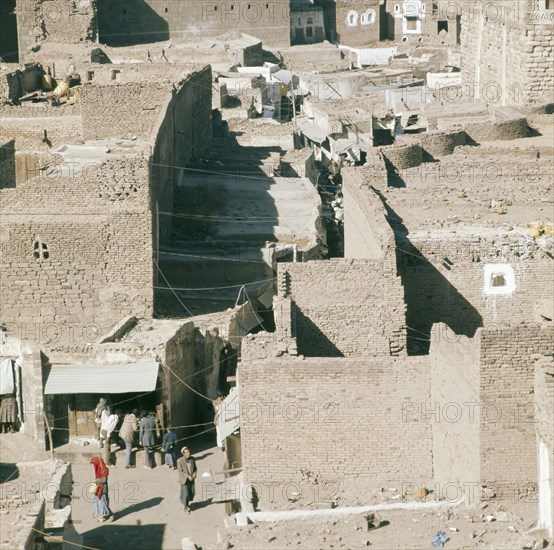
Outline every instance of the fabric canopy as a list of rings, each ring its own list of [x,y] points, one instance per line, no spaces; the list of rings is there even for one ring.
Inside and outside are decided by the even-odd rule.
[[[153,391],[156,387],[159,365],[156,361],[138,363],[113,365],[53,365],[46,383],[45,394],[66,394],[99,393],[107,394],[141,392]]]

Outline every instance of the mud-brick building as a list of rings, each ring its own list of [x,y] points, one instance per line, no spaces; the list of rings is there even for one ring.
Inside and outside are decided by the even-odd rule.
[[[174,187],[188,161],[211,145],[211,69],[206,66],[173,65],[171,69],[142,64],[103,65],[90,63],[78,68],[83,78],[82,85],[74,87],[73,101],[56,107],[47,102],[5,105],[0,108],[0,133],[4,143],[0,160],[9,169],[3,174],[0,194],[2,267],[0,271],[1,296],[0,317],[11,335],[49,346],[90,343],[127,315],[151,319],[154,306],[155,252],[171,233],[171,216],[157,216],[156,212],[172,213]]]

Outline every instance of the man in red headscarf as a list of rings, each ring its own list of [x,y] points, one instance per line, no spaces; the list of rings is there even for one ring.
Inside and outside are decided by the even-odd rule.
[[[95,472],[95,482],[96,490],[94,495],[93,508],[93,517],[97,517],[97,522],[103,522],[110,517],[112,513],[109,507],[108,482],[109,469],[107,467],[103,459],[99,456],[95,456],[91,458],[90,463],[93,464]]]

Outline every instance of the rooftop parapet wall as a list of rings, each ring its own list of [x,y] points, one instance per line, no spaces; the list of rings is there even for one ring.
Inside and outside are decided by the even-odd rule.
[[[405,354],[404,312],[403,290],[393,261],[333,259],[328,261],[312,261],[305,263],[284,263],[278,265],[279,296],[292,298],[295,308],[298,354],[310,356],[350,356],[401,355]]]
[[[395,243],[394,234],[386,219],[386,210],[381,200],[373,189],[369,187],[364,176],[359,169],[347,168],[342,171],[345,216],[344,221],[344,235],[345,257],[356,259],[382,260],[386,257],[390,260],[394,258],[394,253],[389,254]]]

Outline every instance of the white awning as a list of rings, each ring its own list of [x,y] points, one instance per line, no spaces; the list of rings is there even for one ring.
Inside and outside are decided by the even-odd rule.
[[[107,394],[155,391],[156,386],[159,364],[155,361],[137,363],[112,365],[53,365],[49,374],[44,393],[49,394],[69,394],[98,393]]]
[[[324,129],[311,122],[307,121],[299,125],[300,130],[307,138],[316,143],[321,144],[327,139],[327,135]]]

